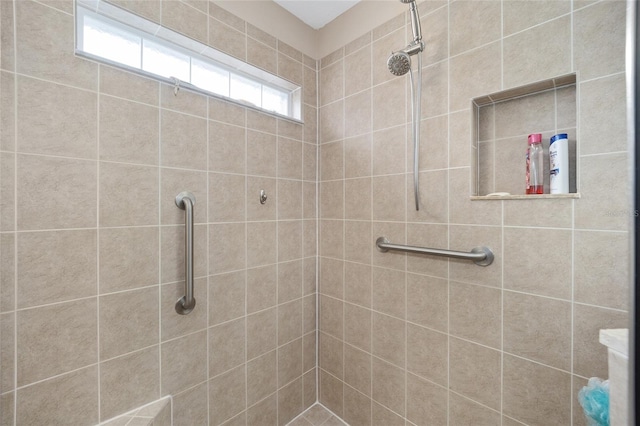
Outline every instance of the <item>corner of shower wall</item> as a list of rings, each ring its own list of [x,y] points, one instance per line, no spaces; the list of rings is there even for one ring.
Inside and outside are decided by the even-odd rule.
[[[116,426],[126,424],[137,424],[151,426],[168,426],[172,425],[172,401],[170,395],[155,401],[148,403],[129,412],[116,417],[100,424],[102,426]]]
[[[628,324],[627,282],[628,191],[624,93],[624,42],[625,2],[512,2],[437,1],[419,3],[424,43],[422,125],[420,176],[422,207],[418,213],[412,206],[412,161],[408,78],[392,77],[385,64],[389,53],[405,47],[412,34],[405,12],[322,58],[319,73],[319,379],[319,401],[351,424],[500,424],[582,424],[584,420],[575,396],[590,376],[606,377],[606,351],[598,348],[598,329],[624,327]],[[473,98],[576,73],[575,102],[560,103],[566,127],[579,129],[577,168],[580,198],[524,200],[471,200],[477,155],[473,155]],[[484,267],[437,258],[376,251],[375,238],[384,235],[398,244],[441,247],[459,250],[483,244],[496,253],[494,264]],[[521,390],[536,392],[537,402],[533,407]],[[549,262],[549,246],[558,256]]]
[[[0,364],[0,415],[2,424],[98,423],[166,395],[173,396],[173,416],[193,424],[219,424],[227,422],[285,424],[316,401],[317,135],[317,76],[316,61],[210,2],[112,1],[117,5],[303,86],[303,125],[182,89],[175,96],[173,87],[142,76],[74,56],[74,12],[71,1],[1,1],[0,6],[0,123]],[[175,207],[175,195],[184,189],[195,193],[195,311],[180,317],[173,309],[183,287],[183,212]],[[268,202],[260,205],[259,190],[267,190]]]

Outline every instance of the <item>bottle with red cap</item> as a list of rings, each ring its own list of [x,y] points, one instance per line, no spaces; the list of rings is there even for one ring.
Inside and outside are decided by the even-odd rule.
[[[527,162],[526,185],[526,194],[544,194],[543,155],[542,138],[542,134],[530,134],[528,137]]]

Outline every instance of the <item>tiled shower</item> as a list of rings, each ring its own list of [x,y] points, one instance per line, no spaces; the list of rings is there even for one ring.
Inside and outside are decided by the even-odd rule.
[[[284,425],[317,401],[351,425],[585,425],[575,394],[590,376],[606,377],[606,349],[598,344],[598,329],[628,326],[628,193],[624,57],[625,1],[427,1],[419,3],[425,44],[422,110],[421,211],[413,209],[409,78],[392,76],[386,69],[386,56],[411,40],[411,26],[406,12],[365,31],[322,58],[301,51],[211,1],[115,1],[111,2],[302,86],[303,125],[245,107],[172,87],[144,77],[74,56],[73,1],[0,1],[0,425],[96,424],[167,395],[172,395],[173,425]],[[575,72],[575,111],[557,111],[550,131],[569,130],[576,144],[576,180],[579,197],[526,200],[471,200],[478,164],[471,99]],[[184,216],[173,201],[183,189],[195,193],[195,312],[178,316],[173,307],[182,290]],[[376,251],[374,241],[383,234],[395,243],[465,250],[481,244],[491,247],[497,258],[488,268],[439,258]],[[536,124],[534,114],[523,120],[510,108],[501,109],[524,137]],[[260,190],[267,191],[267,204],[259,204]]]

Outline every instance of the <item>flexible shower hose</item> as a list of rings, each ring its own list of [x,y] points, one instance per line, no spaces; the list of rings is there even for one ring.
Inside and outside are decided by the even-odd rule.
[[[422,83],[422,55],[420,51],[417,55],[418,59],[417,82],[415,81],[412,68],[409,70],[411,89],[412,126],[414,149],[414,192],[416,211],[419,211],[420,202],[419,189],[419,155],[420,147],[419,143],[420,137],[421,101]],[[417,91],[417,97],[415,95]]]

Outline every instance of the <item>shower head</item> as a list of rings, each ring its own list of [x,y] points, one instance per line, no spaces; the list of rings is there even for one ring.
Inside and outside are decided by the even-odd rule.
[[[387,65],[391,73],[397,76],[401,76],[407,73],[411,68],[411,63],[410,56],[420,53],[424,50],[424,44],[422,40],[420,24],[416,2],[415,0],[399,0],[405,4],[410,4],[410,10],[414,40],[404,49],[396,52],[392,52],[391,56],[388,58]]]
[[[397,76],[401,76],[405,74],[410,70],[411,66],[411,60],[409,55],[403,51],[399,51],[391,54],[388,59],[387,64],[389,71],[393,74]]]
[[[419,53],[424,49],[424,44],[421,42],[413,42],[404,49],[391,53],[390,57],[388,58],[387,65],[391,73],[397,76],[401,76],[407,73],[411,68],[411,61],[410,57]]]

